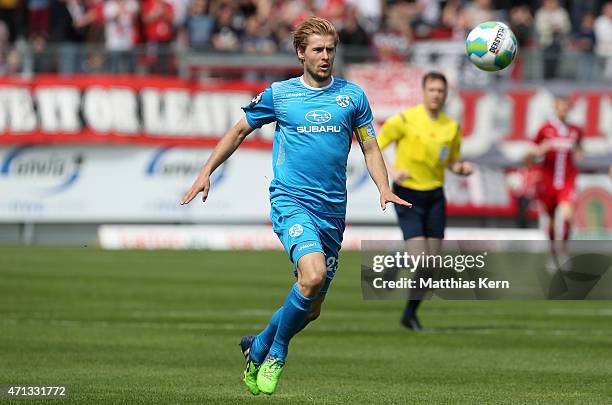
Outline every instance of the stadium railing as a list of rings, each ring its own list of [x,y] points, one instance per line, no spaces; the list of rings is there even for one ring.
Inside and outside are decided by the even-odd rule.
[[[124,53],[108,51],[103,45],[51,44],[41,49],[37,49],[29,43],[23,43],[16,47],[22,61],[16,66],[5,68],[5,75],[30,75],[38,73],[59,73],[63,74],[90,73],[126,73],[176,75],[188,79],[239,79],[272,81],[299,74],[302,70],[293,53],[278,53],[265,55],[236,52],[196,51],[175,46],[155,47],[145,45]],[[566,48],[557,54],[548,53],[536,48],[523,48],[512,68],[499,74],[484,76],[472,66],[465,56],[464,44],[460,41],[437,41],[417,41],[404,51],[383,55],[372,47],[340,46],[336,62],[336,70],[340,75],[347,64],[370,63],[386,60],[405,62],[418,67],[426,68],[443,66],[458,71],[461,84],[467,87],[477,87],[500,81],[530,82],[548,80],[580,82],[585,85],[609,84],[612,78],[605,76],[606,64],[612,65],[612,58],[605,59],[594,54]]]

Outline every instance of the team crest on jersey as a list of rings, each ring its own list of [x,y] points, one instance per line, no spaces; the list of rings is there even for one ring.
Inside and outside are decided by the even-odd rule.
[[[449,149],[447,146],[443,146],[440,151],[439,155],[439,159],[440,161],[444,161],[447,157],[449,153]]]
[[[345,108],[349,106],[350,102],[350,97],[345,95],[339,95],[337,96],[336,97],[336,101],[339,106]]]
[[[293,237],[297,237],[301,235],[303,232],[303,227],[300,225],[302,224],[295,224],[289,228],[289,236]]]
[[[263,92],[260,92],[257,96],[252,99],[250,105],[252,107],[261,101],[263,96]]]

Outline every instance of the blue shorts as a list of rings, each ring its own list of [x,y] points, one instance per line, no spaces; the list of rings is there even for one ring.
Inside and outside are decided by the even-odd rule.
[[[403,199],[413,204],[412,209],[398,204],[394,205],[398,218],[399,225],[402,230],[404,241],[415,237],[425,237],[443,239],[444,235],[446,220],[446,203],[443,187],[428,191],[419,191],[399,186],[394,183],[393,188],[394,193]]]
[[[327,268],[326,282],[319,293],[326,294],[337,269],[339,253],[341,246],[345,224],[344,218],[331,217],[311,212],[294,200],[282,198],[275,198],[271,203],[271,210],[270,217],[274,231],[279,238],[294,265],[293,274],[297,277],[297,264],[300,258],[306,254],[314,252],[320,252],[324,254]]]

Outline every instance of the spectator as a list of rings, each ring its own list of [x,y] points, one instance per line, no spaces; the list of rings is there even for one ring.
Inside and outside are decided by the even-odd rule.
[[[519,47],[524,47],[528,45],[533,33],[533,16],[532,16],[528,6],[524,5],[520,6],[514,7],[510,10],[510,26],[516,37]]]
[[[171,49],[170,45],[174,38],[174,11],[172,5],[165,0],[145,0],[143,6],[143,13],[142,18],[144,35],[147,48],[147,60],[152,72],[156,73],[167,74],[172,70],[170,65],[171,61]]]
[[[431,27],[434,27],[439,25],[441,14],[441,5],[439,0],[432,1],[428,0],[418,0],[419,7],[421,7],[420,17],[423,22],[424,23]]]
[[[83,0],[85,4],[85,10],[75,22],[75,27],[86,29],[86,35],[84,41],[86,45],[83,51],[85,55],[83,62],[82,70],[87,73],[91,73],[103,71],[106,55],[100,52],[100,47],[104,44],[105,38],[104,0]]]
[[[358,20],[357,10],[350,6],[347,11],[342,25],[343,27],[340,31],[339,35],[341,44],[351,46],[358,46],[365,47],[369,45],[369,36]]]
[[[448,0],[442,10],[441,21],[443,27],[452,30],[452,37],[458,40],[465,40],[466,36],[466,30],[468,29],[469,25],[467,21],[467,16],[464,12],[460,0]]]
[[[181,46],[187,46],[191,49],[201,51],[209,49],[211,45],[211,39],[213,30],[215,23],[213,16],[209,14],[209,0],[193,0],[191,4],[187,17],[183,26],[179,33],[179,41]]]
[[[360,0],[346,0],[347,5],[356,8],[360,23],[367,32],[370,33],[380,30],[383,12],[383,4],[384,0],[370,0],[366,1]]]
[[[387,11],[385,24],[387,29],[401,33],[412,40],[412,22],[420,12],[416,4],[404,1],[394,1],[389,7]]]
[[[277,7],[274,0],[257,0],[256,14],[260,22],[261,21],[271,21],[272,12],[275,7]]]
[[[86,2],[89,0],[66,0],[67,8],[72,20],[72,24],[75,29],[79,31],[82,36],[84,41],[87,35],[89,30],[89,26],[93,20],[93,18],[89,18],[87,13],[88,13],[89,6]]]
[[[537,2],[502,0],[215,0],[53,0],[0,0],[0,18],[6,20],[10,13],[12,25],[16,17],[11,5],[21,4],[28,17],[28,34],[32,56],[24,59],[26,67],[33,66],[36,71],[58,71],[64,73],[100,71],[106,62],[112,72],[134,72],[136,68],[136,52],[140,33],[146,42],[151,70],[158,73],[173,71],[171,47],[177,45],[199,51],[213,50],[263,54],[274,52],[294,52],[291,36],[293,26],[311,15],[324,13],[328,18],[342,18],[339,33],[347,62],[367,60],[372,50],[380,60],[406,61],[413,40],[421,38],[441,38],[440,32],[463,41],[468,31],[484,20],[500,20],[502,9],[508,11],[510,24],[522,49],[536,42],[543,54],[543,77],[556,78],[561,62],[560,56],[570,31],[574,31],[571,43],[580,54],[580,61],[577,65],[576,79],[587,82],[593,79],[591,69],[603,62],[606,79],[612,77],[610,20],[605,11],[612,8],[610,0],[605,0],[603,15],[595,20],[592,11],[599,0],[570,1],[571,18],[582,15],[580,27],[571,27],[569,11],[560,6],[560,0],[542,0],[535,19],[531,13]],[[510,76],[516,80],[522,78],[521,60],[517,58]],[[109,54],[100,54],[94,45],[104,41]],[[351,47],[367,50],[365,54],[353,55]],[[142,3],[142,17],[137,14]],[[172,25],[184,20],[180,27]],[[180,10],[188,6],[186,13]]]
[[[395,1],[389,6],[386,23],[387,28],[397,35],[407,47],[416,39],[422,38],[428,36],[432,28],[427,21],[432,21],[437,19],[435,15],[439,15],[439,7],[438,0],[417,0],[415,1]],[[374,41],[377,45],[380,43],[381,36],[376,33]],[[390,39],[390,32],[383,33],[383,38]],[[400,45],[400,41],[393,41],[395,46]]]
[[[190,10],[193,4],[193,0],[168,0],[173,10],[174,19],[173,17],[174,32],[177,32],[184,26]]]
[[[323,18],[330,20],[334,25],[334,26],[341,27],[344,18],[344,14],[346,6],[346,0],[322,0],[318,2],[318,10],[317,15]]]
[[[595,21],[594,26],[594,30],[596,41],[596,47],[595,45],[596,54],[601,58],[603,66],[603,71],[602,75],[605,80],[612,80],[612,1],[608,1],[603,5],[602,14]]]
[[[48,37],[49,31],[49,14],[50,0],[29,0],[27,3],[29,38],[33,35],[39,35],[44,37]]]
[[[519,48],[519,52],[517,53],[511,75],[512,79],[517,80],[521,80],[523,76],[523,61],[522,61],[520,49],[528,45],[533,32],[533,18],[529,9],[525,4],[521,6],[513,7],[510,11],[510,26],[516,37]]]
[[[10,43],[13,43],[17,37],[18,30],[19,24],[18,24],[20,0],[0,0],[0,21],[5,23],[8,33],[8,39]]]
[[[440,1],[436,0],[417,0],[415,4],[415,10],[416,12],[412,19],[411,25],[416,37],[421,38],[428,38],[432,34],[432,30],[436,28],[440,25],[441,12],[440,7]]]
[[[474,0],[466,6],[463,10],[462,22],[464,23],[464,33],[468,32],[477,25],[483,22],[498,20],[498,16],[493,8],[492,0]]]
[[[542,7],[537,10],[535,16],[535,27],[539,41],[539,45],[543,52],[543,73],[545,79],[557,78],[558,70],[562,47],[562,43],[571,29],[571,26],[568,12],[560,6],[558,0],[544,0]]]
[[[569,9],[571,16],[570,15],[571,20],[572,30],[574,34],[580,34],[584,20],[583,21],[583,16],[587,14],[593,14],[595,11],[598,1],[599,0],[575,0],[570,2],[571,6]]]
[[[296,52],[293,46],[292,35],[292,26],[284,22],[279,23],[274,31],[274,36],[277,44],[277,48],[280,52],[292,54]]]
[[[249,17],[257,14],[258,5],[256,0],[237,0],[238,15],[245,18],[245,19]],[[263,21],[265,20],[260,20]]]
[[[84,12],[85,8],[84,4],[79,0],[52,0],[50,7],[50,34],[49,42],[55,44],[57,47],[58,69],[61,74],[72,74],[81,72],[83,59],[82,50],[82,45],[86,36],[87,28],[79,25],[79,22]]]
[[[104,10],[105,4],[104,0],[84,0],[86,4],[86,10],[77,23],[77,26],[82,27],[87,27],[86,43],[100,44],[104,43],[105,35],[105,23]]]
[[[214,50],[221,51],[237,51],[241,48],[240,39],[240,31],[233,25],[234,12],[233,8],[228,4],[224,4],[219,10],[215,26],[213,30],[212,42]]]
[[[317,8],[314,0],[288,0],[280,3],[278,11],[279,16],[284,22],[288,23],[291,27],[295,27],[312,15],[317,15]]]
[[[5,75],[18,75],[23,73],[23,59],[20,51],[15,47],[9,51],[7,57],[6,64],[6,68]]]
[[[594,17],[592,13],[587,13],[582,16],[580,28],[576,37],[576,45],[579,55],[579,59],[577,65],[577,80],[585,82],[590,82],[593,77],[593,70],[595,63],[595,59],[593,53],[596,39],[594,29]]]
[[[277,48],[273,35],[267,27],[260,24],[256,15],[254,14],[246,18],[244,32],[241,37],[242,48],[245,53],[260,54],[270,54],[275,52]]]
[[[347,62],[355,62],[369,58],[369,37],[366,31],[360,24],[358,20],[357,10],[353,7],[349,7],[344,20],[343,27],[340,31],[339,34],[340,41],[343,46],[343,51]]]
[[[266,25],[259,22],[256,12],[246,18],[244,31],[241,36],[242,49],[244,53],[255,55],[268,55],[277,52],[277,44],[273,33]],[[274,76],[260,71],[255,70],[244,72],[243,80],[250,81],[274,81]]]
[[[36,72],[53,72],[53,66],[51,56],[52,56],[47,47],[47,40],[46,36],[42,33],[33,33],[30,37],[30,42],[32,55],[33,71]]]
[[[91,50],[86,53],[84,68],[84,72],[90,74],[99,74],[105,72],[105,60],[103,56],[100,52],[96,52],[95,50]]]
[[[4,21],[0,20],[0,74],[3,74],[6,69],[6,63],[7,55],[9,51],[9,40],[10,36],[9,31],[7,25]]]
[[[411,44],[411,37],[409,31],[386,30],[375,33],[372,39],[372,44],[378,61],[397,62],[405,61]]]
[[[139,5],[136,0],[108,0],[104,6],[105,30],[105,38],[106,48],[109,54],[110,60],[110,71],[113,73],[133,73],[135,70],[135,58],[134,53],[135,41],[137,33],[136,21]]]

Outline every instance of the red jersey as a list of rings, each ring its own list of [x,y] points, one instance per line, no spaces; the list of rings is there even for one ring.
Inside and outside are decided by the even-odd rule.
[[[173,28],[174,9],[171,4],[164,0],[145,0],[143,8],[143,13],[146,17],[155,10],[159,8],[163,11],[161,15],[149,22],[144,24],[144,31],[147,42],[160,43],[166,43],[171,41],[174,35]]]
[[[549,145],[549,149],[545,154],[542,162],[540,165],[540,171],[545,188],[549,190],[560,190],[568,186],[573,187],[578,171],[574,158],[574,153],[581,143],[582,136],[582,132],[580,128],[570,124],[566,124],[558,120],[551,120],[544,124],[538,132],[534,141],[538,146],[546,141]]]

